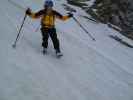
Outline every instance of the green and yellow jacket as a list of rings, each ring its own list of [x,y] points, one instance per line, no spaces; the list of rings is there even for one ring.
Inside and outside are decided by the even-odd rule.
[[[50,14],[46,14],[46,9],[43,9],[35,13],[31,12],[32,13],[28,14],[31,18],[38,19],[36,18],[41,18],[41,23],[42,27],[47,28],[54,28],[55,26],[55,18],[58,18],[64,21],[70,18],[69,16],[64,16],[57,12],[58,11],[52,10]]]

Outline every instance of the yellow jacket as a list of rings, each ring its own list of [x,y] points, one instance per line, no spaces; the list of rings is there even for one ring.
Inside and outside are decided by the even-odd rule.
[[[69,16],[64,16],[57,12],[58,11],[52,10],[53,11],[49,14],[46,14],[46,9],[43,9],[35,13],[31,12],[32,13],[28,14],[31,18],[35,18],[35,19],[37,18],[41,18],[41,23],[42,27],[47,28],[54,28],[55,24],[55,18],[58,18],[64,21],[70,18]]]

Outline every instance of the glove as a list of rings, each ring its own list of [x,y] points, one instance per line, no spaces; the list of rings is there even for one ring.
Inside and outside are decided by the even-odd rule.
[[[73,14],[72,13],[68,13],[68,17],[73,17]]]
[[[31,9],[29,7],[26,11],[26,14],[29,15],[31,14]]]

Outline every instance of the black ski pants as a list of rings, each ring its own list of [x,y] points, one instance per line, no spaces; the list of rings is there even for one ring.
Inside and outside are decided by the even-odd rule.
[[[56,29],[55,28],[51,28],[47,29],[49,28],[43,28],[42,26],[41,30],[42,36],[43,43],[42,41],[42,46],[45,48],[49,47],[48,46],[48,41],[49,35],[53,43],[54,47],[55,50],[60,52],[60,46],[59,41],[57,37]]]

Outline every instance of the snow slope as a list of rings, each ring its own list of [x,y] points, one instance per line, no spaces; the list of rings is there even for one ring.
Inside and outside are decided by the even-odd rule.
[[[56,59],[54,56],[54,52],[51,40],[49,46],[49,54],[45,56],[42,55],[41,50],[41,36],[40,31],[35,32],[35,31],[39,24],[39,20],[35,21],[28,18],[27,19],[23,29],[21,37],[16,49],[12,49],[12,45],[17,34],[17,32],[24,15],[24,11],[21,7],[20,9],[9,2],[9,0],[2,0],[0,4],[0,14],[1,12],[0,20],[1,24],[0,25],[0,100],[133,100],[133,54],[132,49],[120,44],[114,40],[109,37],[109,35],[116,35],[125,39],[129,43],[133,44],[133,42],[122,36],[120,34],[103,24],[97,24],[78,16],[78,14],[86,14],[80,9],[75,7],[78,11],[75,15],[76,17],[92,35],[96,38],[96,42],[92,41],[88,36],[76,23],[73,19],[71,19],[65,22],[62,22],[58,20],[56,25],[58,34],[61,44],[61,48],[64,55],[61,59]],[[11,0],[21,5],[25,8],[29,6],[35,11],[39,10],[42,6],[43,1],[39,0]],[[62,0],[55,1],[56,7],[54,8],[63,14],[68,13],[62,8],[61,4],[66,2]]]

